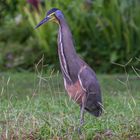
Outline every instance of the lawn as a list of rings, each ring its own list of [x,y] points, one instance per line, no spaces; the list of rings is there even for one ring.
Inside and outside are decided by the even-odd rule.
[[[101,85],[103,98],[104,112],[100,118],[96,118],[87,113],[86,112],[85,119],[85,123],[82,129],[82,135],[80,136],[78,135],[77,130],[79,123],[79,106],[69,99],[64,89],[63,82],[60,74],[49,74],[47,75],[39,73],[28,73],[0,73],[0,140],[18,140],[22,139],[27,140],[50,140],[48,139],[57,140],[77,140],[81,139],[86,140],[93,140],[91,139],[100,140],[108,139],[117,140],[139,140],[140,138],[140,80],[138,77],[129,75],[97,75],[98,78]]]

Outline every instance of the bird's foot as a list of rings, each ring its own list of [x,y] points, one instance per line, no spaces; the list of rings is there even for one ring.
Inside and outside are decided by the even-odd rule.
[[[85,136],[83,131],[82,133],[81,127],[78,127],[78,130],[79,140],[85,140]]]
[[[78,128],[78,134],[81,135],[82,135],[82,130],[81,129],[84,123],[84,120],[82,118],[80,121],[80,126]]]
[[[81,127],[78,127],[78,134],[81,135],[82,135]]]

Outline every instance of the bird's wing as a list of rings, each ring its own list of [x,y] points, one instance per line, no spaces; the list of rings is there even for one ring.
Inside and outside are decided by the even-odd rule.
[[[100,115],[102,110],[101,103],[102,102],[101,99],[101,92],[99,84],[95,74],[93,70],[90,68],[86,66],[84,66],[84,68],[83,66],[79,72],[78,77],[78,78],[81,86],[86,93],[85,109],[92,114],[96,115],[94,116],[98,116]]]

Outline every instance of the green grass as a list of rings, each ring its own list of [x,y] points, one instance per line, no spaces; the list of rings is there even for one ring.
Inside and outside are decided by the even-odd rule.
[[[96,118],[87,113],[86,112],[85,119],[85,123],[82,129],[82,134],[80,137],[77,132],[77,128],[79,124],[79,106],[69,99],[64,89],[63,84],[63,80],[59,74],[51,74],[51,76],[29,73],[0,73],[0,132],[2,140],[8,139],[13,140],[17,139],[44,140],[52,139],[55,140],[77,140],[81,138],[87,140],[97,139],[128,140],[126,139],[132,140],[132,139],[136,140],[140,139],[140,85],[140,79],[134,76],[122,75],[98,75],[102,90],[104,110],[105,110],[101,117]]]

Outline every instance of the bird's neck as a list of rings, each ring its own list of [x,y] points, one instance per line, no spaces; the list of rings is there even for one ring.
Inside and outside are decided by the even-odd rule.
[[[66,56],[70,55],[71,56],[76,55],[76,52],[74,46],[72,35],[68,25],[67,24],[64,18],[61,18],[59,21],[59,29],[58,42],[62,45],[59,45],[59,47],[63,47],[64,53]]]
[[[74,62],[77,57],[73,42],[72,35],[68,26],[64,18],[61,18],[59,21],[59,26],[58,41],[58,51],[60,63],[62,71],[62,72],[69,81],[71,80],[71,72],[74,66]]]

